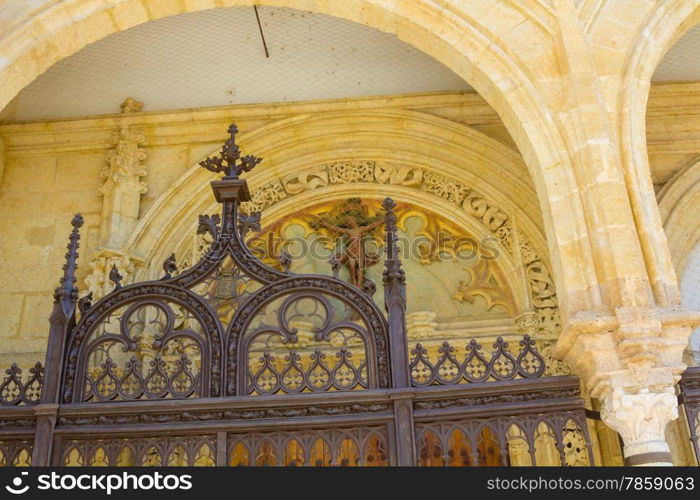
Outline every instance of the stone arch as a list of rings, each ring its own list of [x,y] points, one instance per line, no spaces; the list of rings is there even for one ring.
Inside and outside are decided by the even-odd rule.
[[[434,208],[458,226],[466,228],[476,237],[496,237],[504,247],[511,288],[518,297],[517,306],[520,311],[531,310],[558,314],[553,284],[551,278],[541,217],[526,169],[520,157],[506,146],[470,128],[441,118],[411,111],[369,112],[349,114],[335,112],[285,119],[242,135],[240,142],[244,151],[254,152],[264,158],[263,165],[246,176],[254,197],[250,208],[262,211],[264,225],[288,213],[319,201],[339,196],[394,196],[398,201],[417,202]],[[195,164],[167,191],[161,195],[143,217],[124,251],[148,264],[141,279],[154,278],[160,271],[160,263],[175,249],[181,249],[191,243],[197,213],[214,213],[217,209],[208,188],[213,175]],[[339,179],[343,175],[356,177]]]
[[[384,0],[331,0],[324,2],[309,0],[266,0],[255,4],[302,9],[343,18],[398,35],[401,39],[444,64],[470,83],[497,111],[523,155],[533,178],[543,212],[552,260],[560,290],[567,292],[563,297],[574,309],[586,309],[596,302],[592,294],[598,279],[590,258],[590,240],[582,205],[557,117],[542,104],[547,101],[536,88],[533,75],[544,65],[552,67],[558,64],[554,52],[556,24],[553,12],[541,2],[534,0],[510,0],[501,4],[440,4],[425,0],[401,3]],[[9,28],[0,44],[0,52],[5,55],[4,65],[0,67],[0,107],[4,105],[26,85],[55,62],[112,33],[158,18],[209,8],[252,5],[251,0],[225,0],[190,3],[168,0],[148,5],[138,0],[68,0],[28,10],[26,17]],[[529,52],[514,51],[505,42],[516,27],[527,32],[532,41]],[[567,213],[566,221],[559,222],[556,213]]]
[[[697,215],[700,211],[700,160],[696,160],[675,174],[658,194],[660,214],[666,234],[671,258],[678,277],[679,287],[683,294],[683,303],[686,308],[698,308],[698,303],[693,280],[697,278],[697,256],[700,245],[700,226]],[[696,328],[689,340],[689,344],[685,352],[684,361],[691,365],[697,365],[700,361],[700,329]]]
[[[671,258],[679,278],[683,275],[690,254],[700,241],[700,228],[697,215],[700,211],[700,161],[696,161],[681,170],[672,177],[658,194],[660,215],[666,235]]]
[[[620,133],[623,162],[634,215],[649,275],[659,305],[675,305],[681,302],[674,265],[679,257],[668,246],[658,243],[666,241],[670,227],[666,222],[664,214],[660,217],[653,198],[645,197],[643,193],[654,193],[650,170],[646,140],[646,110],[652,75],[665,54],[682,35],[700,21],[700,3],[696,0],[675,0],[659,4],[647,21],[639,30],[637,38],[628,57],[622,83],[618,105],[620,116]]]

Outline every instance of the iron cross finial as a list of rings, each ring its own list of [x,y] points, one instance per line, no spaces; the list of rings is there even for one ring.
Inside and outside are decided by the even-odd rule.
[[[200,166],[214,173],[225,173],[224,179],[237,179],[244,172],[249,172],[263,160],[253,155],[246,155],[241,158],[241,152],[239,147],[236,143],[236,136],[238,129],[235,124],[231,124],[228,129],[230,136],[225,142],[222,147],[221,152],[200,162]]]

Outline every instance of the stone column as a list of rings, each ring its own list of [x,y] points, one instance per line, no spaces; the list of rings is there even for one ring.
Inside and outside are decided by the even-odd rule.
[[[554,351],[555,356],[563,359],[580,376],[590,395],[601,402],[601,417],[604,423],[621,435],[624,444],[623,452],[626,465],[672,465],[673,461],[665,435],[666,424],[679,417],[675,386],[685,368],[681,360],[690,330],[698,320],[697,314],[679,309],[643,308],[628,308],[618,307],[614,316],[579,313],[569,320]]]

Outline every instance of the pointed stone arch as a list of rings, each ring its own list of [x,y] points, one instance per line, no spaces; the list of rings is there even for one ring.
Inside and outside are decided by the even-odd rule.
[[[621,148],[631,202],[650,280],[654,289],[656,300],[665,305],[676,305],[681,302],[674,266],[678,259],[667,245],[658,244],[665,241],[668,233],[664,234],[664,227],[668,230],[663,213],[660,218],[654,199],[642,195],[654,192],[646,142],[646,111],[652,76],[664,55],[684,33],[700,22],[700,3],[695,0],[673,0],[659,5],[640,28],[636,39],[629,53],[621,87],[619,102]]]

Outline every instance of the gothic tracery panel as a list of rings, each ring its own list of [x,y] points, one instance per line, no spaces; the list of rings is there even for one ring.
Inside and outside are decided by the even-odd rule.
[[[244,434],[229,434],[229,465],[236,466],[387,466],[390,462],[387,433],[385,427],[371,427],[345,428],[322,430],[302,430],[291,432],[250,433]]]
[[[201,397],[204,393],[203,389],[207,384],[207,369],[202,370],[202,365],[209,362],[208,340],[200,321],[188,309],[177,303],[154,299],[119,308],[105,318],[87,340],[85,371],[82,400],[89,401],[124,400]]]
[[[69,440],[63,443],[61,464],[67,466],[214,466],[216,461],[216,436],[184,436],[182,437],[158,437],[98,439],[81,439]]]

